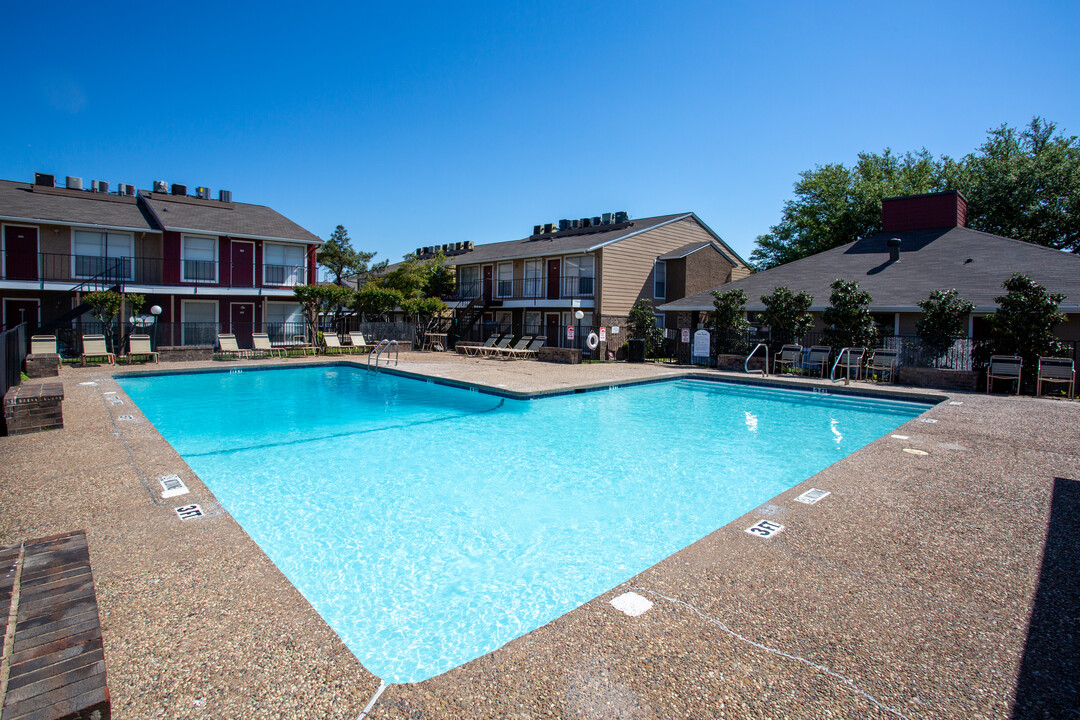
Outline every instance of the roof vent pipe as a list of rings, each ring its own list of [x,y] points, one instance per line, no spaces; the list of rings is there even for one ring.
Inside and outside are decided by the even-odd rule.
[[[887,241],[887,245],[889,250],[889,262],[898,262],[900,258],[900,253],[901,239],[897,238],[892,238]]]

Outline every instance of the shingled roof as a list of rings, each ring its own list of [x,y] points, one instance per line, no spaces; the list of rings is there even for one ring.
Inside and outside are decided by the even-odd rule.
[[[838,278],[857,281],[860,289],[872,295],[872,310],[887,312],[920,311],[916,304],[925,299],[932,290],[955,288],[963,298],[975,304],[977,312],[990,312],[997,308],[993,298],[1005,294],[1002,283],[1014,273],[1023,273],[1053,292],[1067,295],[1060,308],[1067,312],[1080,312],[1080,256],[962,227],[944,229],[881,233],[714,288],[720,291],[743,289],[748,296],[747,309],[753,311],[764,310],[760,296],[771,293],[776,287],[785,286],[795,292],[805,291],[815,298],[811,310],[820,311],[829,304],[830,284]],[[704,311],[713,309],[711,290],[659,306],[661,311]],[[901,240],[899,262],[890,262],[887,241],[893,237]]]
[[[167,230],[199,232],[236,237],[298,241],[313,244],[323,244],[323,240],[269,207],[235,202],[226,203],[213,200],[140,191],[140,195],[158,223]]]
[[[129,197],[62,188],[45,187],[0,179],[0,219],[11,222],[46,223],[69,226],[95,226],[145,232],[160,232],[153,222],[134,197]]]

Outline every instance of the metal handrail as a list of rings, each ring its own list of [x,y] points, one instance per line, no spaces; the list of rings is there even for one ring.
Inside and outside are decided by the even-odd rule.
[[[830,382],[838,382],[834,376],[836,370],[845,354],[849,356],[846,366],[846,373],[843,379],[845,385],[849,385],[850,383],[851,366],[852,364],[850,359],[851,351],[857,348],[847,347],[841,348],[841,350],[830,372]]]
[[[748,365],[749,361],[758,350],[759,349],[763,348],[765,352],[765,369],[760,373],[764,376],[768,376],[769,360],[769,353],[768,346],[764,343],[758,343],[747,357],[744,363],[744,371],[749,374],[750,373],[759,371],[750,371]]]
[[[399,344],[397,340],[389,340],[385,339],[380,341],[372,351],[368,353],[367,364],[370,368],[372,356],[374,356],[376,369],[378,369],[380,358],[384,350],[387,351],[392,347],[395,353],[394,362],[396,367],[399,363]],[[388,366],[389,364],[389,354],[388,356]]]

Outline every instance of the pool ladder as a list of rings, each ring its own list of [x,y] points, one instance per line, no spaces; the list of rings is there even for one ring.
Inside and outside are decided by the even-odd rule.
[[[744,371],[749,374],[760,374],[764,376],[768,376],[769,362],[769,353],[767,345],[763,343],[758,343],[747,357],[744,363]],[[765,370],[755,370],[751,371],[749,368],[749,361],[759,349],[764,349],[765,359]]]
[[[852,350],[861,350],[861,348],[844,347],[839,353],[834,363],[830,372],[829,378],[832,383],[837,383],[842,379],[845,385],[850,385],[852,361]],[[835,378],[835,373],[846,353],[848,359],[845,365],[845,374],[839,379]],[[858,378],[858,370],[856,370],[856,378]],[[861,355],[857,359],[861,359]]]
[[[394,364],[396,367],[399,363],[399,343],[395,340],[388,340],[384,339],[379,342],[373,350],[369,352],[367,359],[367,364],[370,368],[372,359],[374,357],[376,370],[378,368],[380,358],[385,350],[387,353],[387,365],[390,361],[389,350],[393,348],[394,354]]]

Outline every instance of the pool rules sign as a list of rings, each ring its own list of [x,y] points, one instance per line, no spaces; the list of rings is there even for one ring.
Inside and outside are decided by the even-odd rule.
[[[693,337],[692,354],[692,363],[707,363],[710,357],[711,341],[710,333],[706,330],[702,329],[695,332]]]

